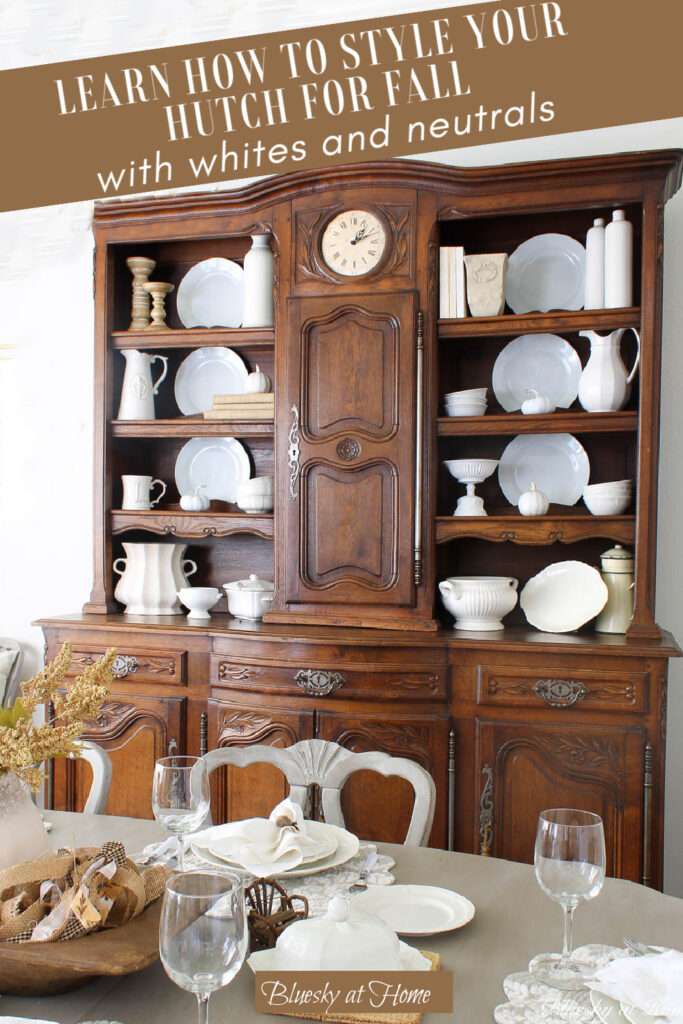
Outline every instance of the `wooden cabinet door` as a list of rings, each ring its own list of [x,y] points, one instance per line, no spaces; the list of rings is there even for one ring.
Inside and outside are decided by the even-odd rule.
[[[284,580],[279,586],[273,608],[336,623],[367,623],[369,619],[396,618],[414,603],[413,558],[413,511],[415,488],[416,292],[390,294],[330,296],[289,300],[287,312],[285,405],[288,419],[280,418],[279,427],[288,438],[289,467],[279,480],[280,508],[285,517]]]
[[[477,724],[478,776],[475,781],[479,819],[475,824],[474,848],[480,852],[488,846],[490,855],[532,864],[538,815],[542,810],[554,807],[573,807],[599,814],[604,822],[608,875],[640,881],[643,826],[643,765],[645,742],[643,730],[637,726],[629,729],[572,723],[557,726],[535,722],[478,720]]]
[[[240,705],[213,699],[208,703],[208,727],[209,749],[234,746],[243,747],[259,744],[287,747],[301,740],[313,738],[314,712]],[[271,765],[258,764],[242,768],[224,767],[217,769],[212,778],[212,815],[215,823],[257,816],[268,817],[274,806],[288,795],[289,786],[282,772]]]
[[[448,718],[422,715],[396,717],[328,711],[319,711],[316,716],[318,738],[333,741],[353,751],[382,751],[391,755],[409,758],[419,763],[430,772],[437,786],[436,812],[429,845],[445,848],[446,827],[445,823],[448,734]],[[414,791],[408,781],[398,778],[386,778],[375,772],[363,771],[350,776],[342,791],[342,809],[346,826],[362,839],[400,843],[404,841],[413,807]]]
[[[127,695],[114,696],[104,704],[83,738],[92,740],[107,750],[113,762],[113,773],[106,813],[152,819],[151,794],[155,761],[170,754],[184,752],[185,738],[186,702],[183,698]],[[89,765],[82,761],[54,759],[54,808],[69,810],[82,810],[89,791],[92,777]]]

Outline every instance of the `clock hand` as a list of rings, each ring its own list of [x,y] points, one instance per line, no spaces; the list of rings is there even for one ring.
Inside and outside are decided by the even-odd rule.
[[[353,245],[357,244],[359,241],[363,240],[367,232],[367,228],[361,228],[356,234],[355,238],[350,240],[350,244]]]

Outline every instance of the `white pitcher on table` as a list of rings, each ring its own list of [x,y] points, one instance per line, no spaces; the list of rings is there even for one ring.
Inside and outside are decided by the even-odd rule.
[[[591,343],[591,353],[580,379],[578,394],[580,404],[587,412],[607,412],[621,410],[626,404],[630,395],[632,381],[640,362],[640,337],[638,331],[633,327],[625,329],[618,329],[605,336],[589,330],[579,332],[580,336],[588,338]],[[621,339],[626,330],[632,330],[637,340],[637,356],[632,369],[629,374],[621,358],[620,349]]]
[[[158,392],[158,387],[166,377],[168,366],[167,357],[157,354],[153,355],[133,349],[127,349],[122,353],[126,360],[126,367],[123,382],[118,418],[122,420],[150,420],[155,418],[154,397]],[[163,370],[156,382],[152,382],[151,365],[156,360],[163,361]]]

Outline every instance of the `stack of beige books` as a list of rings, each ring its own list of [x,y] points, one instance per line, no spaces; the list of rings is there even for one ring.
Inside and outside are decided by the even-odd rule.
[[[209,419],[232,420],[261,420],[266,421],[274,419],[274,393],[250,393],[249,394],[219,395],[214,395],[212,408],[204,412],[204,418]]]

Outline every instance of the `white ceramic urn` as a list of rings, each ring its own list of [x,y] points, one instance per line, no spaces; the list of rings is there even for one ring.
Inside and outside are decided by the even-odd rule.
[[[502,620],[516,605],[518,580],[510,577],[485,576],[477,577],[450,577],[438,584],[445,607],[455,616],[454,628],[481,631],[500,630],[504,628]]]
[[[114,572],[121,576],[114,592],[114,598],[124,604],[124,614],[151,615],[168,615],[183,614],[177,592],[188,585],[188,576],[197,571],[196,563],[184,557],[187,545],[181,544],[141,543],[123,542],[125,557],[116,559],[113,565]]]
[[[270,245],[271,233],[252,234],[252,246],[244,259],[244,310],[242,326],[251,328],[270,327],[274,326],[274,256]]]

